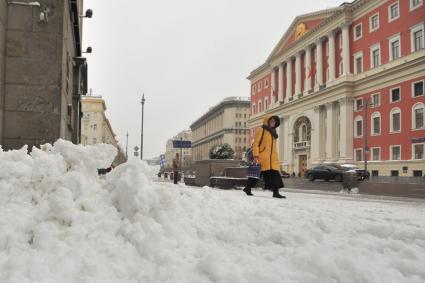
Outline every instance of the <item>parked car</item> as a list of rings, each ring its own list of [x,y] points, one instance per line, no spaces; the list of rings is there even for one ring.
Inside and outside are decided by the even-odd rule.
[[[369,179],[370,175],[370,172],[366,170],[358,168],[356,165],[350,164],[341,164],[341,167],[347,168],[349,170],[355,170],[358,177],[358,180],[362,181],[365,180]]]
[[[350,169],[334,164],[321,164],[323,165],[318,165],[305,171],[305,177],[311,181],[313,181],[316,179],[322,179],[326,181],[333,180],[340,182],[343,180],[343,173]]]
[[[285,171],[281,171],[281,177],[284,178],[290,178],[290,174]]]

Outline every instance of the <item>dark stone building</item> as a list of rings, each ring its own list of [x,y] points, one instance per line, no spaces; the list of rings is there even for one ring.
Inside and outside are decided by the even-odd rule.
[[[80,97],[87,93],[87,64],[85,58],[81,57],[82,18],[78,15],[82,14],[83,0],[41,0],[37,1],[21,0],[14,1],[0,0],[0,143],[4,149],[15,149],[27,144],[31,146],[48,142],[52,143],[59,138],[79,143],[80,131]]]

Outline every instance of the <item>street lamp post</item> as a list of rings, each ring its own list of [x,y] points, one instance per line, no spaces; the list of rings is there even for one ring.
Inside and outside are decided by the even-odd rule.
[[[127,131],[126,138],[126,159],[128,162],[128,137],[129,135]]]
[[[140,159],[143,160],[143,136],[144,120],[144,104],[146,100],[145,99],[145,98],[143,93],[141,102],[142,106],[142,110],[141,123],[141,144],[140,155]]]

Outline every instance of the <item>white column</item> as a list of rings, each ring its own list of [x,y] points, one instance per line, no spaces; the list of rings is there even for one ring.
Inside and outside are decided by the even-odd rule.
[[[342,50],[343,70],[342,74],[346,75],[350,74],[350,55],[349,36],[349,24],[344,24],[342,28]]]
[[[329,33],[328,38],[329,55],[328,57],[329,73],[329,77],[328,81],[332,81],[335,80],[335,38],[335,34],[333,31]]]
[[[276,90],[275,79],[276,73],[274,68],[272,68],[271,73],[270,91],[271,103],[271,105],[275,105],[277,101],[276,96]]]
[[[286,93],[285,102],[289,102],[289,98],[291,97],[292,93],[292,58],[288,58],[287,62],[286,71]]]
[[[340,108],[340,160],[345,162],[353,160],[353,112],[354,104],[352,98],[344,98],[339,100]]]
[[[316,68],[317,80],[315,88],[316,88],[316,91],[319,90],[320,85],[324,84],[323,83],[323,64],[322,39],[319,39],[316,43]]]
[[[311,90],[312,81],[312,77],[311,75],[308,79],[307,77],[311,71],[311,48],[309,45],[306,49],[305,62],[305,70],[306,68],[304,91],[307,95],[310,89]]]
[[[281,125],[283,128],[283,133],[281,137],[280,135],[281,140],[283,137],[283,140],[279,149],[281,152],[282,150],[281,159],[282,157],[281,161],[288,163],[288,151],[289,131],[289,117],[290,116],[286,115],[282,117],[283,121],[281,124]]]
[[[301,52],[298,52],[296,55],[295,75],[296,77],[295,84],[295,88],[294,99],[297,99],[299,94],[301,94],[302,87],[301,86],[302,82],[302,78],[301,57]]]
[[[314,115],[313,117],[314,121],[311,121],[313,125],[311,136],[311,157],[312,163],[317,163],[320,158],[320,146],[321,142],[320,139],[321,133],[320,135],[321,130],[320,117],[320,106],[315,106],[314,109]]]
[[[283,64],[282,62],[279,66],[278,71],[278,102],[283,101],[283,92],[284,94],[283,87]]]
[[[329,102],[331,103],[326,103],[326,109],[327,113],[326,120],[326,158],[329,162],[330,161],[334,160],[335,156],[335,126],[334,111],[333,102]]]
[[[285,133],[284,118],[280,118],[280,125],[278,129],[278,133],[279,137],[277,140],[277,145],[279,160],[282,163],[284,160],[284,150],[283,146],[285,143],[286,142],[284,138],[285,137]]]

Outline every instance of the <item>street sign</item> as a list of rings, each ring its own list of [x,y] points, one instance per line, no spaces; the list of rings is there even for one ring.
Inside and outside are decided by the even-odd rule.
[[[166,155],[162,154],[160,156],[160,162],[159,160],[160,166],[161,168],[165,167],[166,159],[165,161],[165,156]]]
[[[191,141],[181,140],[173,140],[173,147],[176,148],[191,148]]]

